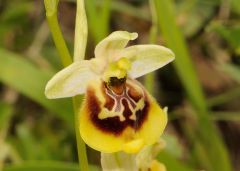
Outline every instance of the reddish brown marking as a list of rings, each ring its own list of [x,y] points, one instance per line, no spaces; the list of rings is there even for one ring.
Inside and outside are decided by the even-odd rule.
[[[98,114],[99,114],[101,110],[100,107],[100,103],[96,97],[94,93],[95,93],[94,90],[90,89],[88,89],[87,92],[86,100],[87,110],[90,114],[90,118],[92,119],[96,117],[94,116],[98,116]]]
[[[127,84],[127,86],[130,90],[128,93],[128,94],[135,102],[139,101],[142,97],[142,94],[141,94],[134,89],[134,87],[129,84]]]
[[[114,86],[110,86],[110,87],[114,92],[115,93],[119,95],[121,95],[123,92],[125,88],[125,84],[121,84],[123,85]]]
[[[126,77],[122,78],[118,79],[120,78],[115,77],[111,77],[110,76],[109,81],[110,82],[106,83],[109,88],[116,94],[121,95],[124,91],[125,89]]]
[[[89,111],[89,117],[93,124],[100,130],[106,133],[112,134],[117,136],[123,133],[124,129],[129,126],[136,130],[136,131],[140,129],[143,124],[147,119],[148,114],[150,105],[146,95],[144,101],[145,105],[143,109],[136,112],[136,121],[133,120],[129,118],[132,114],[131,110],[129,108],[127,101],[124,99],[122,103],[124,107],[124,111],[123,114],[125,118],[125,121],[120,121],[118,116],[104,119],[99,119],[98,116],[101,110],[100,107],[100,103],[95,94],[94,89],[88,88],[86,95],[87,99],[86,98],[88,113]],[[107,99],[107,103],[103,104],[105,105],[103,106],[112,107],[112,104],[114,104],[114,100],[109,97],[105,94],[105,91],[102,91]],[[131,92],[132,98],[135,102],[138,102],[134,100],[140,98],[135,96],[136,92],[133,92],[133,88],[129,88],[129,95]]]
[[[114,101],[107,95],[105,91],[106,91],[106,89],[107,85],[104,83],[102,83],[101,87],[102,91],[102,95],[103,94],[106,101],[104,105],[104,107],[108,109],[108,110],[112,110],[112,109],[114,105]]]
[[[136,113],[136,119],[137,117],[135,124],[135,129],[138,129],[136,130],[140,129],[144,122],[146,122],[148,116],[149,108],[150,106],[149,101],[145,100],[144,103],[145,105],[143,109],[142,110],[138,110]]]

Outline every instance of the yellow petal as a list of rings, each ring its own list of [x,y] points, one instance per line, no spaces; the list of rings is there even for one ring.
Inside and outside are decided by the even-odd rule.
[[[99,151],[107,153],[122,151],[130,153],[136,153],[145,145],[151,145],[157,141],[165,128],[167,121],[167,116],[157,103],[141,85],[137,81],[128,79],[126,85],[125,93],[118,95],[114,94],[100,79],[92,81],[88,86],[86,94],[86,98],[79,113],[80,117],[80,132],[83,139],[89,146]]]
[[[151,166],[150,171],[167,171],[165,165],[161,163],[156,160],[153,160],[151,164]]]
[[[136,153],[143,147],[144,143],[143,139],[136,139],[134,140],[133,140],[124,144],[123,147],[123,151],[125,151],[127,153]]]

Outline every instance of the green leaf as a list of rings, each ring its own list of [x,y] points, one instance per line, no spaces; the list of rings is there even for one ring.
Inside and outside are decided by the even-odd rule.
[[[30,2],[22,2],[10,1],[4,6],[4,10],[2,10],[0,18],[1,27],[0,28],[0,45],[6,45],[6,40],[10,39],[9,38],[9,34],[14,32],[16,34],[14,38],[14,45],[16,44],[17,46],[19,38],[21,37],[21,42],[21,46],[25,45],[28,41],[27,40],[32,36],[29,36],[32,33],[28,26],[31,24],[29,18],[29,14],[33,8],[34,3]],[[23,32],[27,32],[26,30],[30,31],[28,32],[28,36],[21,36],[21,35],[17,33],[20,29]]]
[[[24,18],[22,17],[26,17],[29,12],[30,12],[33,7],[34,3],[30,2],[21,2],[17,4],[15,3],[17,2],[11,2],[13,3],[9,3],[1,16],[0,20],[6,24],[10,23],[14,25],[17,23],[24,21]]]
[[[56,114],[56,116],[66,121],[71,129],[74,122],[72,108],[70,100],[63,99],[59,100],[49,100],[44,96],[44,92],[45,86],[47,82],[53,75],[53,73],[47,72],[40,69],[35,66],[23,57],[0,48],[0,81],[9,86],[13,88],[24,95],[35,101],[50,111]]]
[[[9,124],[10,119],[12,115],[13,109],[14,108],[10,105],[1,101],[0,102],[0,134],[1,132],[1,131],[5,129]]]
[[[219,22],[212,22],[208,28],[206,28],[210,31],[213,31],[217,33],[225,40],[226,40],[230,47],[238,54],[240,54],[240,25],[226,26]]]
[[[166,142],[166,147],[165,151],[172,155],[173,156],[177,158],[180,158],[182,156],[183,152],[183,150],[181,144],[179,144],[178,139],[177,137],[171,134],[165,133],[162,136],[162,140],[163,138]]]
[[[11,142],[11,143],[18,152],[22,159],[25,160],[46,160],[53,159],[52,152],[53,154],[53,149],[47,149],[46,145],[43,143],[43,139],[36,138],[35,139],[34,134],[26,123],[22,123],[24,124],[19,125],[16,127],[16,131],[17,141],[16,140]]]
[[[231,7],[233,12],[239,15],[240,15],[240,0],[232,0],[230,1],[231,3]]]
[[[95,43],[97,43],[105,37],[106,37],[108,33],[110,19],[111,5],[111,1],[113,0],[105,0],[101,1],[97,0],[88,0],[84,2],[86,3],[86,9],[88,16],[89,29],[94,39]],[[98,8],[95,5],[99,3],[100,4]]]
[[[195,145],[200,142],[204,146],[204,150],[205,150],[210,161],[211,166],[209,167],[208,163],[201,163],[202,159],[198,158],[198,164],[202,164],[205,169],[211,171],[220,171],[218,170],[230,171],[232,170],[230,161],[228,153],[218,131],[215,126],[210,119],[209,114],[208,108],[204,94],[199,81],[190,56],[185,39],[183,35],[178,27],[176,23],[174,4],[172,0],[154,0],[159,21],[159,26],[162,32],[162,35],[165,39],[168,46],[172,49],[176,56],[176,58],[174,62],[176,70],[181,80],[189,99],[191,103],[195,109],[196,113],[194,113],[197,121],[198,121],[198,126],[194,129],[193,125],[186,123],[183,126],[185,133],[188,137],[189,141]],[[197,155],[201,157],[203,155]],[[215,156],[218,154],[218,157]]]
[[[173,63],[182,82],[190,99],[195,107],[199,110],[206,110],[206,105],[202,89],[196,75],[196,72],[193,64],[185,41],[183,35],[180,30],[177,26],[175,21],[175,17],[174,8],[172,1],[168,2],[165,0],[161,0],[159,1],[155,0],[155,2],[158,14],[159,20],[160,31],[162,32],[163,36],[166,40],[167,45],[170,47],[175,54],[176,57]]]
[[[177,7],[177,15],[179,20],[181,20],[181,27],[185,36],[189,37],[192,36],[201,30],[209,19],[215,14],[215,8],[219,5],[217,1],[219,0],[210,0],[212,1],[204,0],[190,0],[192,1],[186,0],[188,1],[181,1],[179,5]]]
[[[193,169],[187,166],[181,162],[177,160],[168,153],[166,151],[162,151],[158,156],[158,158],[157,159],[165,165],[167,169],[167,171],[195,171],[195,169]]]
[[[32,162],[26,162],[21,164],[9,165],[4,168],[3,171],[80,171],[78,165],[78,164],[71,163],[67,163],[54,161],[36,161]],[[99,171],[99,169],[98,168],[94,166],[90,166],[90,171]]]
[[[233,78],[235,80],[239,82],[240,82],[240,66],[239,66],[232,64],[228,63],[230,64],[223,64],[221,67],[222,70],[229,74],[229,76]]]

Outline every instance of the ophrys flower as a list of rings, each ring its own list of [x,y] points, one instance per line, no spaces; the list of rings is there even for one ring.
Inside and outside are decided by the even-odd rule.
[[[165,127],[167,122],[167,118],[166,114],[157,103],[154,99],[145,89],[141,84],[134,79],[157,69],[169,63],[174,59],[174,55],[172,51],[164,47],[156,45],[136,45],[125,48],[128,42],[137,38],[137,33],[129,33],[125,31],[115,31],[97,45],[95,51],[95,58],[88,60],[76,61],[72,64],[55,75],[47,84],[45,93],[48,98],[58,98],[69,97],[85,93],[85,99],[79,112],[80,122],[79,128],[82,138],[90,147],[103,152],[112,152],[123,151],[131,153],[137,152],[141,147],[155,143],[159,138]]]

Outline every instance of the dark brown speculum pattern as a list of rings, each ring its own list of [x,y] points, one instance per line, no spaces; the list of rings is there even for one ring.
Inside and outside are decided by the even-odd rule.
[[[135,81],[129,80],[125,83],[121,84],[117,84],[109,86],[107,83],[102,82],[101,88],[101,92],[95,92],[96,91],[93,87],[89,86],[87,90],[86,99],[87,109],[89,114],[90,120],[98,129],[102,131],[110,134],[119,135],[126,129],[124,128],[130,127],[137,131],[140,129],[147,117],[150,105],[149,100],[144,89],[141,86],[132,84]],[[102,93],[105,100],[104,105],[99,99],[97,94]],[[104,116],[102,119],[100,116],[100,112]],[[105,117],[105,113],[110,113],[108,114]],[[121,113],[121,116],[117,115]]]

